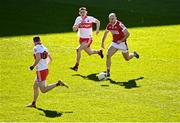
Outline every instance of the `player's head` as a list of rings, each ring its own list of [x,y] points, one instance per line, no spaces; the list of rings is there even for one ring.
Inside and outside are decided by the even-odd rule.
[[[115,13],[110,13],[109,16],[109,22],[113,24],[116,22],[117,18]]]
[[[79,14],[82,18],[83,17],[87,16],[87,9],[85,7],[81,7],[80,9],[79,7]]]
[[[36,34],[33,38],[33,42],[35,43],[39,43],[41,41],[39,36],[37,35]]]

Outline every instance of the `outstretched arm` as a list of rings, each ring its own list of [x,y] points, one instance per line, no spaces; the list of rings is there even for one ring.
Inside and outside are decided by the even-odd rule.
[[[104,43],[106,38],[109,31],[106,29],[103,36],[102,41],[101,47],[104,48]]]

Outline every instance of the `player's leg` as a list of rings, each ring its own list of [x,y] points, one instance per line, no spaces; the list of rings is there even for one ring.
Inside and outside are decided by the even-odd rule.
[[[128,61],[134,57],[134,54],[132,53],[127,52],[125,53],[122,52],[122,54],[125,60]]]
[[[33,103],[36,107],[36,102],[39,95],[39,93],[37,81],[35,81],[34,86],[34,96]]]
[[[89,45],[86,43],[82,43],[76,50],[77,55],[76,59],[76,63],[78,63],[79,65],[81,56],[81,51]]]
[[[139,54],[135,51],[132,53],[126,52],[122,52],[122,54],[125,60],[128,61],[134,57],[139,58]]]
[[[82,43],[76,50],[76,62],[75,66],[70,69],[72,69],[76,71],[78,70],[78,67],[80,62],[81,56],[81,52],[84,48],[88,47],[88,44],[86,43]]]
[[[51,84],[50,84],[46,86],[46,81],[44,81],[38,82],[38,85],[42,93],[45,93],[49,91],[58,86],[64,86],[68,88],[68,85],[67,85],[63,82],[59,80],[58,82]]]
[[[108,78],[110,75],[110,71],[111,61],[111,57],[116,53],[118,49],[117,49],[112,46],[110,46],[110,48],[108,50],[106,62],[107,72],[107,74]]]
[[[37,81],[35,81],[33,86],[34,94],[33,102],[26,107],[34,107],[35,109],[36,105],[36,102],[39,94],[38,85]]]
[[[42,82],[38,82],[38,85],[42,93],[45,93],[50,90],[54,88],[55,86],[56,88],[56,84],[51,84],[46,87],[46,81],[40,81]]]
[[[42,93],[45,93],[54,88],[57,86],[61,85],[62,86],[66,85],[61,81],[59,81],[56,83],[50,84],[46,86],[46,79],[48,75],[48,69],[44,69],[46,70],[38,71],[37,74],[37,78],[38,82],[37,82],[40,89]]]
[[[97,54],[102,58],[104,57],[103,52],[102,50],[96,50],[92,49],[89,47],[85,48],[84,49],[84,50],[88,55]]]
[[[129,53],[128,48],[127,42],[122,42],[121,44],[120,42],[120,46],[119,44],[121,51],[122,49],[122,54],[125,60],[128,61],[134,57],[139,58],[139,54],[135,51],[133,53]]]

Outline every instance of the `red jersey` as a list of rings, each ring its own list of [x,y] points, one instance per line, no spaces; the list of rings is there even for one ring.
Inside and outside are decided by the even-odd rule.
[[[117,20],[115,24],[114,25],[110,23],[107,25],[106,29],[111,32],[111,33],[113,37],[113,42],[117,43],[122,42],[122,40],[125,36],[123,31],[126,29],[126,28],[123,23]]]

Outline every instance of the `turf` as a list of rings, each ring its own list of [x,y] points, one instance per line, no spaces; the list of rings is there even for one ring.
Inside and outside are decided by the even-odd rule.
[[[180,25],[176,25],[172,26],[163,26],[153,27],[131,28],[129,30],[131,35],[128,41],[130,51],[137,50],[140,54],[140,60],[134,59],[128,62],[124,61],[120,52],[115,55],[112,59],[112,73],[111,80],[101,81],[97,81],[96,74],[105,70],[105,59],[102,60],[96,55],[90,57],[83,52],[80,67],[78,72],[72,71],[68,68],[75,64],[75,50],[78,44],[77,38],[75,33],[66,33],[44,34],[40,35],[44,44],[48,47],[54,61],[49,66],[50,72],[47,83],[52,83],[60,79],[66,81],[70,87],[69,89],[59,87],[46,94],[40,94],[37,105],[38,105],[38,109],[28,108],[24,106],[30,102],[31,102],[33,93],[32,86],[35,75],[35,71],[30,71],[29,68],[33,61],[32,50],[33,46],[32,39],[32,35],[26,35],[10,37],[0,37],[0,82],[1,86],[0,93],[0,121],[39,121],[43,122],[48,121],[54,122],[65,121],[146,121],[170,121],[180,121],[180,53],[179,51],[180,47],[179,43],[180,35]],[[103,33],[101,30],[99,37],[95,36],[92,48],[98,49],[100,45],[100,36],[101,38]],[[111,40],[111,36],[109,34],[106,43],[105,55]]]

